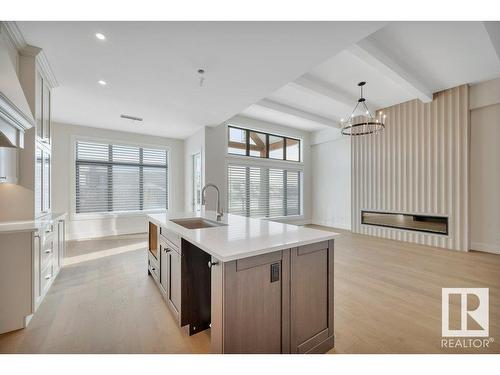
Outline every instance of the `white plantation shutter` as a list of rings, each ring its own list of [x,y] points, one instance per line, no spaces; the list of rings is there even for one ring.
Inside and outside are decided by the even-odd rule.
[[[135,146],[116,145],[96,142],[76,141],[76,213],[122,212],[161,209],[167,209],[168,199],[168,155],[166,150],[144,148]]]
[[[301,172],[296,170],[290,170],[274,168],[234,165],[228,165],[228,209],[229,213],[253,217],[274,217],[294,215],[300,215],[300,200]]]

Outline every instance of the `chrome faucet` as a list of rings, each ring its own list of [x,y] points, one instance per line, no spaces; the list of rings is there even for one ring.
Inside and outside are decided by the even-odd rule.
[[[223,211],[220,205],[220,193],[219,189],[215,184],[209,183],[203,187],[201,194],[202,196],[202,205],[206,205],[206,196],[205,191],[208,187],[212,187],[216,190],[217,194],[217,221],[221,221],[223,216]]]

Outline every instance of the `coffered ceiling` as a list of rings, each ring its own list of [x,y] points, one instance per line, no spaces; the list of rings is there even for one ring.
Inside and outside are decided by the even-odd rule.
[[[423,101],[430,101],[434,92],[467,83],[475,83],[500,77],[500,22],[395,22],[389,24],[363,39],[344,49],[309,71],[298,79],[285,85],[265,98],[242,111],[242,115],[311,131],[338,125],[340,119],[351,113],[359,94],[357,83],[366,80],[365,95],[372,110],[385,107],[417,98]]]

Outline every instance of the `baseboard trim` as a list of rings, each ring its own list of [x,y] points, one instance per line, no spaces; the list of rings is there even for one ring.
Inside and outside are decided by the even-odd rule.
[[[315,225],[325,226],[328,227],[341,229],[350,231],[351,230],[351,226],[343,223],[338,223],[324,220],[320,220],[312,219],[311,223]]]
[[[477,242],[471,242],[470,250],[481,251],[500,255],[500,245],[496,244],[492,244]]]
[[[75,234],[69,233],[67,237],[67,241],[78,241],[85,240],[100,239],[108,237],[116,236],[129,235],[143,234],[146,232],[140,231],[141,232],[131,231],[127,231],[122,231],[105,232],[97,233],[91,233]]]

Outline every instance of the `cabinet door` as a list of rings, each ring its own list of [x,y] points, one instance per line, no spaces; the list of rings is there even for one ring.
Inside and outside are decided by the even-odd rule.
[[[42,239],[39,232],[33,232],[33,247],[34,245],[33,256],[34,259],[33,264],[33,286],[34,290],[33,291],[34,309],[36,310],[39,304],[41,297],[41,281],[40,283],[41,275],[41,259],[40,255],[42,246]]]
[[[36,74],[36,78],[35,91],[36,91],[35,98],[35,106],[36,128],[36,136],[41,139],[43,136],[43,97],[44,83],[41,74],[37,70]]]
[[[42,213],[49,213],[51,208],[51,156],[49,152],[44,150],[42,154],[43,158],[42,188]]]
[[[167,298],[169,306],[172,311],[176,317],[179,322],[181,306],[181,257],[179,253],[173,249],[167,253],[168,258],[169,276],[169,280],[167,292]]]
[[[169,274],[169,259],[168,252],[170,251],[167,247],[160,243],[160,284],[163,290],[163,293],[166,294],[168,290]]]
[[[59,240],[59,223],[54,222],[53,227],[54,232],[53,236],[54,242],[53,265],[54,275],[55,275],[59,272],[60,266],[60,261]]]
[[[59,263],[58,261],[58,266],[60,269],[63,265],[63,264],[65,253],[65,220],[59,220],[58,223],[58,257]]]
[[[42,193],[43,191],[42,186],[43,164],[43,150],[37,145],[35,152],[35,212],[36,216],[40,216],[43,211],[42,204],[43,198]]]
[[[287,317],[282,318],[282,313],[287,307],[283,308],[283,302],[288,294],[288,278],[288,251],[280,251],[263,255],[225,263],[225,270],[224,321],[224,333],[223,348],[224,353],[278,353],[287,352],[286,338]],[[283,342],[286,347],[281,347]],[[282,333],[285,337],[284,341]]]
[[[329,348],[333,347],[333,241],[325,241],[295,248],[291,250],[291,274],[290,309],[291,329],[290,333],[291,339],[291,353],[306,353],[312,351],[324,351],[325,347],[320,349],[319,344]]]
[[[43,103],[42,120],[43,124],[42,129],[42,134],[43,142],[50,144],[51,138],[51,94],[49,86],[44,82],[43,87]]]

